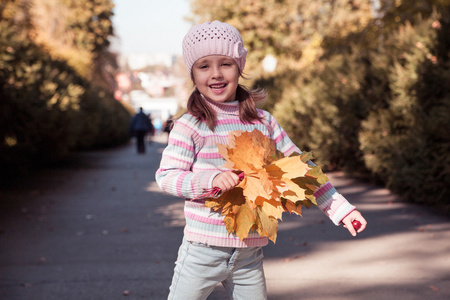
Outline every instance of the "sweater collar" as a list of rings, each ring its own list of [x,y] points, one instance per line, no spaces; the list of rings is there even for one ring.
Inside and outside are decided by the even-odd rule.
[[[239,116],[239,101],[237,100],[230,102],[224,102],[220,103],[208,100],[205,96],[206,103],[216,111],[217,115],[225,114],[226,115],[235,115]]]

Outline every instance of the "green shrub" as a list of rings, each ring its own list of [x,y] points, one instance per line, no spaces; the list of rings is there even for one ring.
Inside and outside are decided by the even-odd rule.
[[[83,113],[80,121],[84,126],[78,145],[78,149],[84,149],[101,148],[113,146],[125,143],[129,139],[128,132],[128,127],[131,117],[130,111],[125,108],[120,101],[115,100],[112,93],[97,87],[91,87],[84,96],[80,104],[81,109]]]
[[[76,149],[87,149],[117,145],[128,140],[127,130],[130,114],[113,96],[111,92],[92,85],[64,61],[55,59],[28,38],[27,33],[5,21],[0,21],[0,168],[3,175],[48,163],[60,160]]]
[[[450,207],[447,195],[450,191],[450,129],[450,72],[448,64],[448,47],[445,36],[450,34],[448,23],[437,30],[432,25],[438,17],[434,17],[417,23],[414,27],[408,24],[403,27],[387,41],[385,52],[379,54],[392,59],[389,75],[391,93],[388,106],[383,109],[373,111],[363,124],[360,136],[361,147],[366,165],[377,178],[386,183],[389,188],[411,201],[436,205],[450,211]],[[447,52],[440,50],[444,42]]]
[[[84,92],[81,79],[77,77],[64,61],[56,61],[26,38],[22,38],[4,22],[0,22],[0,30],[2,34],[0,44],[0,91],[1,105],[0,114],[1,130],[0,135],[2,142],[0,150],[2,154],[2,161],[20,161],[25,164],[31,162],[42,162],[59,158],[65,156],[76,143],[80,127],[76,121],[79,115],[79,98]]]
[[[348,171],[361,172],[364,168],[358,137],[361,121],[365,119],[371,109],[384,105],[382,95],[388,86],[383,71],[369,62],[366,57],[362,56],[358,48],[354,48],[352,53],[340,54],[335,54],[315,64],[309,70],[305,70],[283,92],[281,101],[275,105],[274,114],[279,121],[292,138],[302,149],[312,151],[319,162],[330,169],[337,168]]]

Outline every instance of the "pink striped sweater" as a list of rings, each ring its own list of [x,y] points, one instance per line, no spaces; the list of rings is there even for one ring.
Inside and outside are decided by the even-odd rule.
[[[186,240],[214,246],[227,247],[244,247],[265,246],[268,242],[267,237],[262,237],[256,232],[250,232],[247,238],[241,241],[235,234],[229,234],[223,222],[224,216],[204,206],[204,201],[199,200],[193,201],[188,200],[199,196],[212,187],[213,178],[225,169],[221,168],[226,161],[219,155],[216,143],[228,144],[228,132],[236,130],[244,130],[251,131],[256,128],[275,141],[277,149],[287,155],[296,152],[301,153],[270,113],[258,109],[259,114],[266,120],[266,124],[258,122],[254,124],[242,123],[239,118],[239,101],[225,103],[219,103],[207,102],[216,109],[218,120],[213,133],[203,121],[197,122],[196,118],[187,113],[177,120],[170,134],[168,144],[163,153],[160,166],[156,173],[156,181],[163,191],[186,199],[184,211],[186,222],[184,233]],[[344,217],[356,208],[337,192],[329,181],[315,192],[319,208],[338,226]]]

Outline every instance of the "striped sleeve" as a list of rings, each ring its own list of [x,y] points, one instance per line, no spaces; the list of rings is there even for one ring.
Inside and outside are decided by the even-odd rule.
[[[339,193],[337,191],[330,182],[325,183],[327,184],[322,185],[319,189],[315,191],[314,195],[316,199],[318,206],[331,220],[335,225],[340,225],[343,219],[351,212],[355,210],[355,206],[352,205]]]
[[[287,134],[284,130],[270,113],[263,111],[270,130],[270,137],[274,140],[277,149],[285,155],[288,156],[295,152],[300,153],[302,152],[291,140]]]
[[[328,182],[321,186],[314,194],[319,207],[330,219],[335,225],[339,225],[343,219],[351,212],[355,210],[355,206],[351,205],[341,194],[340,195],[330,182]],[[269,123],[272,131],[271,136],[274,141],[275,141],[277,149],[282,152],[287,156],[295,152],[300,153],[302,152],[290,139],[286,133],[278,123],[275,118],[266,112],[266,119]],[[310,162],[310,164],[315,166],[314,162]]]
[[[192,167],[197,158],[196,155],[197,145],[200,138],[196,130],[193,122],[188,118],[181,118],[175,124],[169,136],[168,144],[162,155],[160,166],[155,175],[156,181],[159,186],[163,191],[176,196],[191,199],[199,196],[212,187],[212,181],[216,175],[221,172],[218,170],[208,170],[193,172]]]

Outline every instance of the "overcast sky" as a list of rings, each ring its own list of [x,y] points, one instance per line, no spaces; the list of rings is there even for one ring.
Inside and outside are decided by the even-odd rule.
[[[191,24],[185,21],[184,17],[189,15],[189,0],[112,0],[115,5],[114,11],[113,24],[116,36],[118,36],[118,41],[113,41],[113,48],[122,53],[158,53],[181,54],[181,44],[184,36],[191,26]]]

